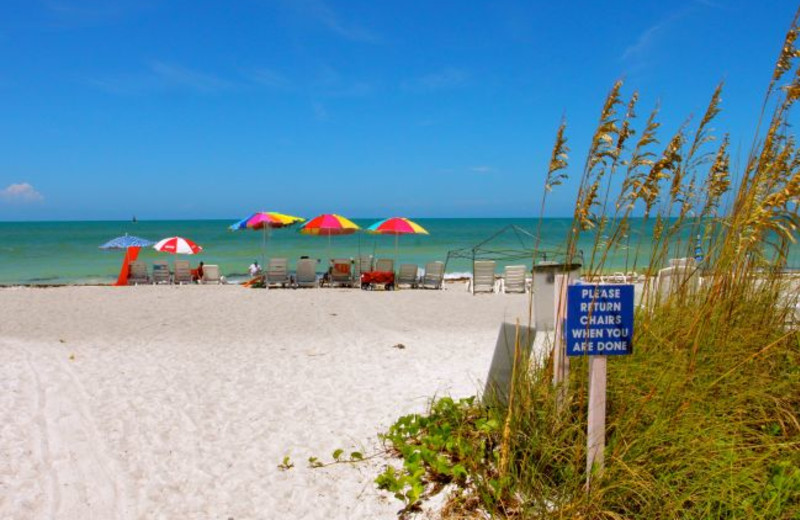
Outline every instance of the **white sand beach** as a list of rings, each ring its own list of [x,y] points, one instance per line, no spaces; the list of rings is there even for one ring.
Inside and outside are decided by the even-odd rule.
[[[527,295],[470,295],[459,286],[443,291],[370,292],[341,289],[283,290],[247,290],[236,286],[5,288],[0,294],[0,518],[107,519],[395,518],[402,504],[372,483],[388,459],[381,457],[354,466],[343,464],[312,470],[307,461],[312,455],[328,462],[335,448],[372,454],[381,448],[376,436],[402,414],[423,411],[432,395],[468,396],[480,390],[487,374],[501,321],[527,316]],[[287,455],[296,466],[286,471],[277,467]]]

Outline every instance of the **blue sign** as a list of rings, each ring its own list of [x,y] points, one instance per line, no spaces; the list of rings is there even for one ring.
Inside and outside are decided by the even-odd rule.
[[[626,355],[632,353],[632,345],[634,318],[634,285],[610,284],[597,285],[591,284],[569,286],[567,297],[567,314],[565,336],[568,356],[599,355]]]

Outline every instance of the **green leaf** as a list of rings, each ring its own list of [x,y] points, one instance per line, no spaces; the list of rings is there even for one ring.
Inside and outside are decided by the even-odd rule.
[[[459,479],[466,479],[468,475],[466,468],[462,464],[457,464],[452,467],[452,474],[454,478]]]
[[[337,462],[340,458],[343,452],[343,450],[341,449],[336,449],[333,453],[332,455],[333,459],[337,460]]]
[[[351,460],[358,461],[365,459],[362,453],[357,451],[353,451],[350,455]]]
[[[282,461],[278,466],[279,469],[286,470],[290,469],[295,466],[294,465],[291,461],[291,460],[289,456],[285,456]]]

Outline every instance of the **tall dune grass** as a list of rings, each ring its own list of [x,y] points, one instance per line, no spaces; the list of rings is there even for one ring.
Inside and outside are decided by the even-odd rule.
[[[378,483],[397,492],[412,511],[423,498],[449,483],[457,485],[444,511],[445,517],[570,518],[800,518],[800,341],[794,306],[800,294],[800,276],[786,271],[787,251],[799,234],[800,152],[787,116],[800,96],[800,50],[795,44],[800,28],[796,15],[785,39],[760,113],[760,129],[740,171],[731,172],[728,135],[715,135],[711,126],[723,106],[724,86],[716,88],[701,119],[693,126],[690,120],[660,144],[657,107],[641,124],[636,113],[638,94],[624,98],[622,81],[615,83],[606,98],[581,173],[567,250],[575,256],[579,237],[589,233],[594,245],[583,271],[587,278],[601,275],[608,257],[622,248],[633,249],[632,266],[646,277],[644,303],[636,310],[635,354],[609,361],[606,468],[588,491],[585,487],[587,360],[572,359],[565,406],[557,411],[551,366],[517,363],[509,405],[479,406],[474,400],[434,402],[429,415],[404,417],[386,435],[387,442],[404,458],[404,468],[387,470]],[[674,256],[693,257],[698,235],[703,246],[705,259],[669,294],[659,293],[653,277]],[[568,170],[566,127],[561,124],[545,181],[545,194],[563,181]],[[652,254],[640,263],[637,244],[630,244],[631,215],[640,213],[655,221]]]

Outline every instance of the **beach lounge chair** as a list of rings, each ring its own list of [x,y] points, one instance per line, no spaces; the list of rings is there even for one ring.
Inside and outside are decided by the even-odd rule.
[[[362,256],[357,259],[355,263],[354,272],[354,280],[360,280],[362,273],[369,272],[373,271],[373,258],[370,254],[370,256]]]
[[[444,263],[439,261],[427,263],[425,266],[425,272],[422,280],[421,287],[427,289],[440,289],[443,287]]]
[[[373,258],[370,254],[369,256],[363,256],[359,257],[357,264],[359,272],[368,272],[373,270]]]
[[[148,284],[152,282],[148,273],[146,264],[143,261],[137,260],[130,263],[129,275],[128,280],[128,285]]]
[[[519,293],[526,293],[526,266],[522,265],[513,265],[511,266],[506,266],[504,271],[503,284],[503,292],[506,293],[514,292]]]
[[[298,287],[318,287],[318,281],[316,272],[317,264],[317,260],[305,258],[298,260],[296,265],[295,286]]]
[[[656,281],[655,288],[656,293],[653,302],[665,302],[673,294],[680,292],[686,292],[687,295],[697,291],[699,280],[698,272],[696,267],[692,262],[682,265],[675,265],[659,270]]]
[[[628,279],[625,273],[621,272],[615,272],[611,275],[604,275],[600,276],[600,280],[602,283],[619,284],[623,284],[628,283]]]
[[[406,285],[412,288],[416,288],[418,283],[418,266],[415,264],[401,264],[399,268],[398,278],[397,276],[396,286]]]
[[[174,262],[174,271],[173,282],[176,284],[192,283],[193,281],[190,265],[190,262],[187,260],[177,260],[177,258]]]
[[[169,267],[168,262],[164,260],[157,260],[153,262],[152,278],[153,284],[170,284],[172,280],[171,273]]]
[[[206,284],[221,284],[222,282],[219,266],[217,265],[204,265],[203,272],[203,276],[199,283]]]
[[[291,281],[288,269],[288,258],[271,258],[268,263],[265,280],[268,286],[276,285],[280,285],[281,287],[285,287],[290,284]]]
[[[380,272],[394,272],[394,259],[377,259],[374,270]]]
[[[695,259],[691,257],[686,257],[684,258],[674,258],[669,260],[669,267],[688,267],[695,268],[697,264]]]
[[[353,287],[354,283],[354,279],[352,269],[352,263],[350,259],[334,259],[331,264],[330,279],[331,286],[335,285],[342,286]]]
[[[473,295],[479,292],[494,292],[495,286],[495,272],[496,262],[493,260],[475,260],[473,266],[473,276],[470,285],[470,291]]]

